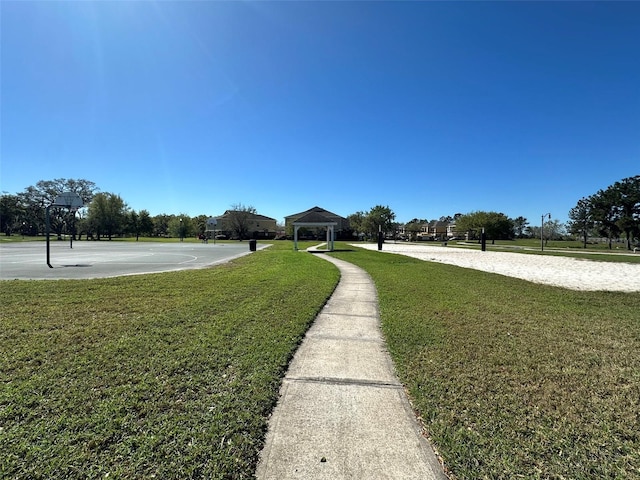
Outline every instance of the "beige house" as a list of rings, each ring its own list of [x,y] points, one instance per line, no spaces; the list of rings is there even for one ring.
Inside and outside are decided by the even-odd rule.
[[[431,237],[435,240],[441,240],[447,238],[447,230],[448,222],[438,221],[433,220],[429,224],[429,228]]]
[[[447,222],[434,220],[430,222],[422,224],[421,232],[417,233],[420,240],[444,240],[456,236],[455,226],[455,222]]]
[[[215,235],[223,235],[229,238],[237,238],[240,236],[244,238],[263,239],[275,238],[277,232],[276,219],[259,214],[243,211],[228,210],[222,215],[215,217],[216,222],[215,231]]]
[[[451,222],[447,225],[447,238],[450,238],[457,237],[457,235],[456,224],[455,221]]]

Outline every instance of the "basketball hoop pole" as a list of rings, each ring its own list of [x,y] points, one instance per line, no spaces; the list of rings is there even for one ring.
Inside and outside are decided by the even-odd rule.
[[[47,264],[49,268],[53,268],[50,262],[50,209],[51,205],[50,205],[46,207],[46,216],[45,214],[46,220],[46,256]]]
[[[67,228],[67,233],[68,233],[70,237],[70,249],[74,248],[73,247],[74,226],[75,224],[75,210],[71,209],[70,208],[70,213],[74,214],[73,215],[71,223],[71,230],[70,235],[68,225]]]
[[[80,208],[84,206],[84,202],[78,194],[71,192],[66,192],[57,196],[52,204],[48,205],[45,210],[46,230],[46,250],[47,264],[49,268],[53,268],[50,262],[50,208],[53,206],[66,208],[75,213],[74,209]],[[70,248],[72,248],[73,235],[71,238]]]

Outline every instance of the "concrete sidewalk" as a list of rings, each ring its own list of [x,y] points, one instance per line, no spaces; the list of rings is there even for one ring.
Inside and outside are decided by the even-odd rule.
[[[365,271],[354,265],[322,254],[317,254],[339,267],[341,279],[334,293],[319,315],[296,353],[282,384],[281,397],[270,420],[269,429],[256,473],[257,479],[447,479],[431,447],[423,436],[403,389],[396,376],[380,330],[377,296],[373,282]]]

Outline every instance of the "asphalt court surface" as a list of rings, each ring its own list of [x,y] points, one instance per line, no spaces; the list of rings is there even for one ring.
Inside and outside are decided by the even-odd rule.
[[[0,280],[19,279],[80,279],[101,278],[202,268],[213,265],[223,263],[250,253],[249,242],[227,243],[201,243],[179,242],[174,243],[150,242],[75,241],[72,249],[69,242],[53,240],[50,243],[50,262],[53,268],[48,267],[46,260],[46,243],[41,241],[33,242],[23,242],[0,245]],[[257,243],[257,249],[265,248],[269,245]]]

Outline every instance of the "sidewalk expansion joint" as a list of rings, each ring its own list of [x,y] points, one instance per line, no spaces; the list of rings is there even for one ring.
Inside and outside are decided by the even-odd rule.
[[[319,318],[323,316],[344,317],[356,319],[361,318],[367,319],[371,319],[373,315],[359,314],[353,314],[349,313],[324,311],[318,315],[318,319]]]
[[[397,382],[390,382],[371,380],[348,378],[324,377],[291,377],[287,376],[284,380],[298,383],[318,383],[334,385],[347,385],[364,386],[381,388],[402,389],[403,387],[401,383]]]
[[[323,333],[314,333],[310,332],[306,334],[308,338],[312,338],[318,340],[325,340],[348,341],[361,342],[376,343],[381,345],[385,345],[385,341],[379,337],[370,336],[366,337],[362,336],[350,336],[343,334],[338,335],[334,335]]]

